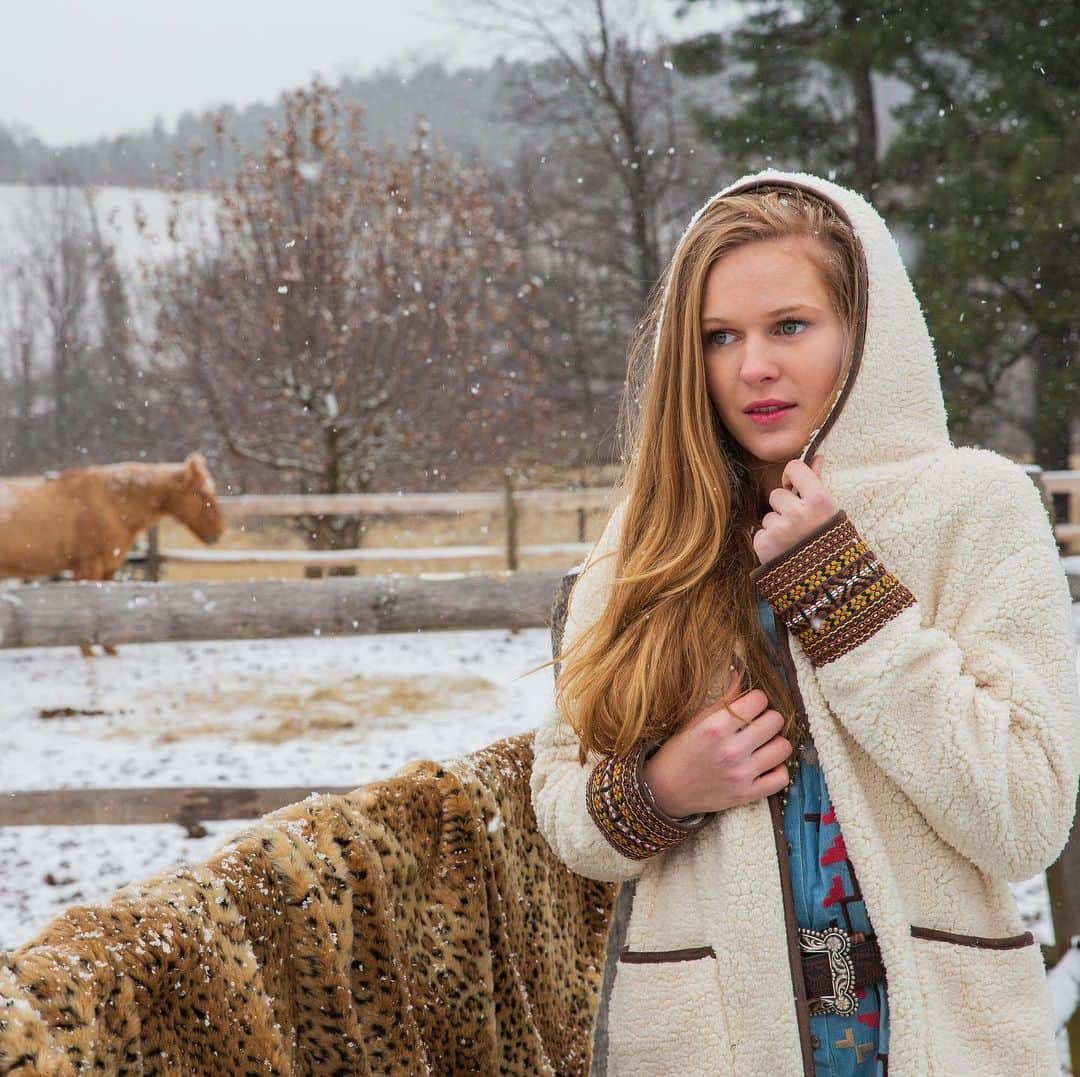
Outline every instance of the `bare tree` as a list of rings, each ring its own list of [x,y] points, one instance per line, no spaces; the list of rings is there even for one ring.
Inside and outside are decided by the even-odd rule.
[[[0,294],[0,373],[4,388],[0,393],[0,468],[7,470],[23,469],[34,455],[36,436],[34,417],[36,393],[35,369],[36,325],[36,303],[26,264],[17,261],[4,273]]]
[[[642,0],[594,0],[589,4],[562,3],[539,8],[526,0],[466,0],[465,11],[483,17],[487,31],[535,41],[550,60],[519,67],[508,109],[511,118],[540,132],[546,162],[570,182],[560,186],[561,204],[569,213],[588,217],[590,231],[571,230],[566,237],[579,254],[633,282],[635,298],[643,305],[662,268],[662,225],[671,193],[686,176],[688,148],[682,145],[686,132],[681,121],[674,75],[661,41],[652,29]],[[618,241],[610,245],[595,242],[602,235]]]
[[[234,178],[212,186],[218,209],[198,236],[185,235],[178,207],[172,225],[178,256],[154,276],[160,342],[187,376],[232,464],[280,489],[306,493],[361,492],[395,483],[424,487],[490,462],[510,463],[544,421],[542,402],[534,391],[540,374],[517,341],[534,318],[522,301],[523,258],[499,222],[505,212],[482,169],[454,161],[420,125],[406,149],[375,149],[365,141],[360,110],[341,106],[336,94],[318,83],[285,95],[283,126],[269,125],[262,147],[246,155],[220,120],[216,132],[243,160]],[[307,536],[323,545],[357,545],[363,528],[362,520],[304,520]]]
[[[668,249],[690,210],[716,185],[716,158],[694,146],[678,77],[667,59],[666,44],[650,25],[647,7],[639,0],[593,0],[588,4],[563,3],[538,7],[527,0],[467,0],[454,6],[455,17],[499,40],[534,43],[545,60],[516,67],[503,118],[529,126],[535,133],[533,148],[519,154],[513,165],[514,184],[525,195],[534,273],[547,283],[536,302],[551,329],[545,365],[562,364],[566,375],[561,398],[564,415],[576,404],[583,435],[591,429],[578,457],[584,459],[600,434],[613,434],[618,385],[624,377],[626,343],[662,270]]]
[[[18,226],[22,234],[23,256],[27,285],[35,299],[36,314],[41,320],[49,374],[48,400],[52,419],[52,444],[61,455],[71,453],[77,446],[76,409],[77,382],[91,346],[93,254],[89,215],[83,191],[73,186],[61,185],[38,188]]]

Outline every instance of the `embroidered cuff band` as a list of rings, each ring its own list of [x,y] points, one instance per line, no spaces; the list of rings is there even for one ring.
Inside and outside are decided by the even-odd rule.
[[[643,764],[662,741],[644,742],[637,744],[624,758],[609,755],[595,767],[587,780],[586,803],[590,815],[608,842],[625,857],[636,860],[644,859],[680,843],[707,823],[712,813],[702,813],[677,819],[663,812],[656,804],[642,776]]]
[[[751,571],[751,581],[802,646],[813,666],[821,666],[842,656],[876,633],[883,625],[916,601],[914,595],[884,566],[842,510],[838,511],[831,519],[784,553]]]

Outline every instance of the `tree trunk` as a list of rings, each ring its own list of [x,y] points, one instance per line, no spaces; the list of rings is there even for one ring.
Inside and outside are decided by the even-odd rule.
[[[873,203],[880,180],[877,125],[874,103],[874,92],[870,65],[862,61],[848,71],[854,99],[855,142],[853,166],[853,179],[855,188]],[[846,29],[853,34],[858,28],[857,17],[866,13],[864,9],[854,6],[844,11],[843,20]]]

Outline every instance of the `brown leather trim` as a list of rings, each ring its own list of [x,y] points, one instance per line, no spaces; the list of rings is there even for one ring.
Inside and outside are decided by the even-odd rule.
[[[844,385],[823,425],[807,447],[802,457],[804,462],[811,460],[825,436],[838,417],[847,397],[851,391],[861,363],[865,343],[868,302],[868,267],[864,246],[849,216],[842,206],[814,187],[794,181],[778,179],[761,179],[746,183],[727,192],[723,197],[744,193],[763,187],[781,188],[786,187],[803,191],[829,204],[840,218],[850,227],[855,236],[858,253],[858,313],[851,365]]]
[[[970,947],[1003,950],[1021,948],[1034,944],[1035,940],[1032,932],[1028,931],[1023,934],[1005,937],[986,937],[960,934],[934,929],[910,925],[910,932],[913,937],[935,941],[940,941]]]
[[[618,960],[623,963],[668,963],[697,960],[706,957],[717,958],[714,948],[709,946],[657,951],[633,951],[628,948],[622,950]]]
[[[795,912],[791,870],[779,793],[768,796],[781,879],[790,971],[796,1004],[796,1011],[805,1077],[814,1077],[815,1069],[811,1036],[809,1009]],[[780,655],[799,719],[805,726],[807,721],[804,704],[798,687],[795,667],[791,658],[789,634],[785,626],[781,623],[776,625],[780,646]]]

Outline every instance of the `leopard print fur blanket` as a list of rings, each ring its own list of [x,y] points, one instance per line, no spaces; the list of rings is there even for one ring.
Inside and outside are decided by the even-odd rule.
[[[68,908],[30,942],[0,957],[0,1074],[164,1074],[233,1077],[240,1074],[587,1074],[606,943],[617,887],[574,875],[558,861],[536,829],[529,792],[533,734],[526,732],[449,763],[419,762],[344,796],[314,796],[268,815],[237,834],[203,864],[170,870],[116,892],[107,904]]]

